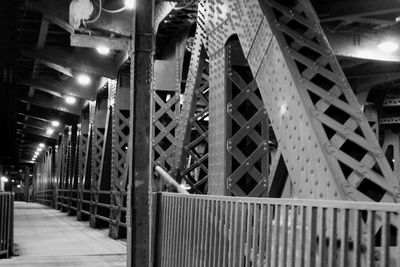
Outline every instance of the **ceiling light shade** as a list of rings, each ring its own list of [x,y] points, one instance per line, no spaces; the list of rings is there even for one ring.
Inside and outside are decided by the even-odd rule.
[[[45,146],[45,144],[44,143],[40,143],[39,146],[40,148],[44,148]]]
[[[35,156],[39,155],[39,152],[37,150],[34,154]]]
[[[75,104],[76,102],[76,98],[75,98],[71,96],[67,96],[66,95],[65,100],[67,104]]]
[[[60,122],[58,121],[52,121],[51,124],[53,127],[58,127],[60,124]]]
[[[46,135],[52,135],[54,133],[54,129],[50,128],[49,127],[46,131]]]
[[[125,7],[128,9],[134,9],[135,5],[135,0],[125,0],[124,3]]]
[[[44,148],[38,147],[37,150],[39,152],[41,152],[43,149]]]
[[[79,84],[83,85],[85,86],[90,84],[91,82],[91,78],[86,74],[78,74],[76,77],[77,80]]]
[[[110,53],[110,49],[108,47],[104,46],[98,46],[96,49],[99,54],[104,55],[108,55]]]
[[[7,178],[3,176],[2,178],[1,176],[1,181],[4,182],[8,182],[8,178]]]
[[[381,43],[378,46],[379,49],[385,52],[389,52],[390,53],[395,51],[398,50],[399,46],[398,44],[392,41],[385,41]]]

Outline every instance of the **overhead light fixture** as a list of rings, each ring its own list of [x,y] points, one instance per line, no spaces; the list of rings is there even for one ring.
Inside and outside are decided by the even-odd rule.
[[[41,152],[43,149],[44,148],[38,147],[37,150],[39,152]]]
[[[38,145],[40,148],[44,148],[45,146],[45,144],[43,143],[41,143]]]
[[[53,127],[58,127],[60,124],[60,122],[58,121],[52,121],[51,124]]]
[[[21,185],[19,184],[18,183],[17,188],[21,188]]]
[[[78,74],[76,77],[77,80],[79,84],[83,85],[85,86],[90,84],[91,82],[91,78],[86,74]]]
[[[8,177],[7,179],[4,175],[2,178],[1,176],[1,181],[4,182],[8,182]]]
[[[65,99],[66,103],[69,104],[75,104],[76,102],[76,98],[71,96],[66,96]]]
[[[98,46],[96,49],[99,54],[104,55],[108,55],[110,53],[110,49],[108,47],[104,46]]]
[[[135,0],[125,0],[124,3],[125,7],[128,9],[134,9],[135,5]]]
[[[391,53],[396,51],[397,49],[398,51],[399,46],[398,44],[392,41],[385,41],[381,43],[378,46],[379,49],[385,52],[387,52]]]
[[[34,154],[35,156],[39,155],[39,152],[37,150]]]
[[[46,133],[46,135],[52,135],[54,133],[54,129],[50,128],[47,128]]]

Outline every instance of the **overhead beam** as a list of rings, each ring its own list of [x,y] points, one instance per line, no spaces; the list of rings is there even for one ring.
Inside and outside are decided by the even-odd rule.
[[[388,118],[381,118],[379,122],[380,125],[396,125],[400,124],[400,117],[390,117]]]
[[[75,52],[61,47],[43,47],[45,48],[28,51],[23,51],[21,55],[31,58],[39,60],[40,62],[69,76],[73,76],[74,72],[84,72],[89,74],[111,78],[116,78],[118,70],[121,63],[116,61],[113,57],[101,57],[95,50],[85,48]]]
[[[345,19],[349,17],[360,17],[380,15],[390,13],[395,13],[400,11],[400,6],[398,0],[357,0],[353,1],[342,0],[338,1],[319,1],[314,4],[315,9],[320,18],[321,22],[326,22]]]
[[[97,90],[105,84],[104,80],[100,78],[92,81],[91,85],[85,87],[80,85],[72,78],[65,80],[58,80],[53,77],[49,76],[40,76],[36,79],[24,79],[20,80],[20,83],[43,91],[60,97],[68,95],[84,99],[93,100],[95,99]]]
[[[338,32],[326,31],[326,35],[334,51],[337,56],[342,56],[346,57],[381,61],[400,62],[400,52],[389,53],[386,51],[379,50],[378,46],[382,40],[388,38],[384,35],[366,33],[350,32]],[[400,35],[392,35],[388,36],[393,40],[397,40],[400,41]]]
[[[56,133],[54,133],[51,135],[50,136],[45,134],[45,132],[37,129],[29,128],[31,129],[17,129],[16,132],[17,134],[22,135],[28,135],[41,137],[45,139],[50,139],[54,140],[58,138],[57,137]]]
[[[83,47],[90,48],[95,48],[100,46],[104,46],[110,48],[111,50],[128,51],[129,47],[130,39],[126,38],[111,38],[100,36],[94,36],[79,34],[72,34],[71,37],[71,43],[70,41],[71,46]]]
[[[400,107],[400,98],[389,98],[385,100],[383,104],[383,107]]]
[[[49,109],[68,113],[79,116],[81,112],[82,103],[77,103],[73,105],[67,106],[67,105],[63,99],[58,97],[53,97],[41,95],[39,97],[37,94],[30,98],[28,97],[19,97],[19,99],[18,100],[24,103],[31,104]]]
[[[54,120],[60,121],[60,123],[67,125],[72,125],[78,122],[78,116],[72,115],[67,116],[63,116],[63,114],[59,114],[58,112],[51,113],[53,112],[47,112],[39,111],[36,109],[32,109],[28,112],[30,113],[24,112],[19,112],[18,115],[22,115],[24,116],[26,115],[28,117],[41,119],[41,120],[50,122]],[[63,113],[67,115],[69,114],[65,113]]]

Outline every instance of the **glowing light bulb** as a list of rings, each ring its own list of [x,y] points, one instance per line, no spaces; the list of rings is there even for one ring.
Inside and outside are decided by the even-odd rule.
[[[77,80],[79,84],[83,85],[85,86],[90,84],[91,82],[91,78],[86,74],[78,74],[76,77]]]
[[[96,49],[99,54],[104,55],[108,55],[110,53],[110,49],[108,47],[104,46],[98,46]]]
[[[69,104],[75,104],[76,102],[76,98],[71,96],[66,96],[65,99],[66,103]]]
[[[45,144],[44,143],[40,143],[39,146],[40,148],[44,148],[45,146]]]
[[[46,131],[46,135],[52,135],[54,133],[54,129],[50,128],[49,127]]]
[[[51,124],[53,127],[58,127],[60,124],[60,122],[58,121],[52,121]]]
[[[125,1],[124,3],[126,8],[129,9],[134,9],[135,5],[135,0],[125,0]]]

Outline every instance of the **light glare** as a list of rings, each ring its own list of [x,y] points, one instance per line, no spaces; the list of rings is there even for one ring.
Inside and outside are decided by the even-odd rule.
[[[71,96],[66,96],[65,99],[66,103],[69,104],[75,104],[76,102],[76,98]]]
[[[398,50],[399,46],[398,44],[391,41],[387,41],[380,43],[378,46],[379,49],[385,52],[389,52],[390,53],[395,51]]]
[[[60,122],[58,121],[52,121],[51,124],[53,127],[58,127],[60,124]]]
[[[1,181],[4,182],[8,182],[8,178],[7,178],[3,176],[2,178],[1,176]]]
[[[44,148],[45,146],[45,144],[44,143],[40,143],[39,146],[40,148]]]
[[[104,46],[98,46],[96,49],[99,54],[104,55],[108,55],[110,53],[110,49],[108,47]]]
[[[54,129],[50,128],[49,127],[46,131],[46,135],[52,135],[54,133]]]
[[[125,1],[124,3],[126,8],[129,9],[133,9],[135,5],[135,0],[125,0]]]
[[[76,78],[79,84],[83,85],[85,86],[90,84],[91,82],[91,81],[90,77],[86,74],[80,74],[76,76]]]

